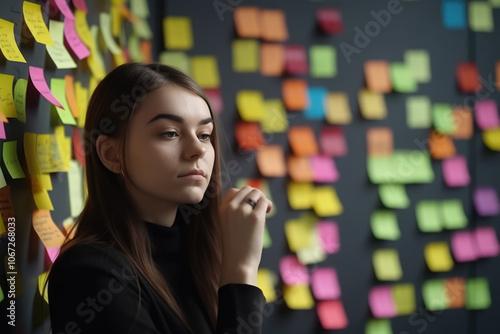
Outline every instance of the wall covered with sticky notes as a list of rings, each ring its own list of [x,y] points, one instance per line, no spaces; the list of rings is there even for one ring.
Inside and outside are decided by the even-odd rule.
[[[276,0],[116,1],[75,0],[33,1],[8,0],[0,3],[0,136],[3,161],[0,165],[0,254],[4,263],[0,272],[0,303],[3,329],[11,290],[6,278],[15,275],[16,327],[6,327],[11,333],[47,333],[47,316],[40,308],[45,299],[40,288],[63,240],[85,201],[83,130],[87,102],[98,82],[115,66],[128,61],[158,61],[178,68],[192,76],[203,87],[223,125],[227,188],[248,185],[261,189],[275,204],[267,219],[258,282],[268,301],[262,321],[264,333],[477,333],[497,333],[496,318],[500,311],[500,225],[500,114],[500,54],[495,27],[500,25],[500,2],[455,0],[300,1],[286,2]],[[14,225],[16,242],[14,262],[8,239]]]

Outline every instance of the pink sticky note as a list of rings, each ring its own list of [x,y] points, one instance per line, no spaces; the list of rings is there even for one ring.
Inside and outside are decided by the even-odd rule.
[[[474,194],[474,201],[476,210],[480,216],[494,216],[500,214],[500,205],[496,190],[492,187],[476,187]]]
[[[57,99],[52,93],[49,88],[45,80],[44,76],[43,69],[37,67],[29,66],[29,75],[36,89],[50,102],[54,105],[63,109],[64,109],[61,104]]]
[[[340,249],[340,240],[339,235],[338,226],[335,222],[331,221],[319,221],[316,225],[317,232],[319,236],[321,246],[326,254],[332,254],[337,253]]]
[[[465,231],[456,231],[451,237],[450,242],[454,258],[458,262],[464,262],[473,261],[477,259],[477,251],[475,241],[475,236],[473,232]]]
[[[320,131],[320,142],[322,154],[329,156],[336,157],[345,156],[348,151],[343,129],[341,127],[331,126],[323,126]]]
[[[383,285],[385,286],[378,286],[372,287],[369,293],[369,305],[372,313],[375,318],[389,318],[393,317],[397,315],[396,309],[392,295],[392,290],[390,286]]]
[[[318,302],[317,308],[317,312],[321,325],[325,329],[330,330],[341,329],[346,328],[348,324],[348,320],[341,300],[328,300]]]
[[[468,171],[467,162],[466,158],[462,155],[458,155],[451,158],[443,160],[442,165],[443,177],[445,182],[447,186],[452,187],[459,187],[468,185],[470,181],[470,176]]]
[[[336,299],[340,298],[341,294],[341,290],[339,285],[337,273],[335,269],[331,268],[317,268],[312,271],[311,277],[311,285],[312,291],[316,299],[321,300]]]
[[[74,20],[74,17],[73,13],[67,3],[66,0],[55,0],[56,5],[64,16],[70,18]]]
[[[77,33],[75,29],[75,21],[68,17],[65,17],[64,22],[64,34],[67,42],[74,54],[80,59],[86,58],[90,55],[90,51],[84,44],[81,40]]]
[[[46,250],[51,261],[53,263],[58,256],[60,251],[60,247],[54,247],[50,248],[47,248]]]
[[[283,281],[286,285],[305,284],[309,284],[309,275],[306,267],[299,262],[296,255],[286,255],[281,258],[279,266],[280,268],[280,273]]]
[[[304,46],[300,45],[286,45],[285,48],[285,69],[287,73],[292,74],[307,74],[309,70],[306,53]]]
[[[86,14],[88,11],[87,7],[85,1],[85,0],[73,0],[73,3],[74,7],[84,11]]]
[[[6,135],[5,131],[4,122],[0,122],[0,139],[6,139]]]
[[[480,257],[493,257],[497,256],[500,252],[500,246],[496,234],[495,227],[490,226],[477,227],[474,233],[477,247],[478,255]]]
[[[497,105],[495,100],[477,100],[475,106],[475,118],[479,128],[483,129],[482,130],[494,128],[500,126],[500,122]]]
[[[332,157],[324,156],[317,155],[310,158],[311,167],[313,172],[314,181],[320,183],[324,183],[335,182],[339,179],[339,175]]]
[[[208,98],[213,109],[216,113],[220,115],[222,113],[223,109],[223,102],[220,89],[216,88],[214,89],[205,89],[204,91]]]

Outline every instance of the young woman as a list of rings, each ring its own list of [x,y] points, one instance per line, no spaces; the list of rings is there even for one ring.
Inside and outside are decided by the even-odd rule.
[[[115,68],[98,85],[90,100],[85,125],[86,172],[88,195],[85,206],[75,225],[73,237],[67,239],[51,269],[48,280],[49,309],[53,333],[222,333],[261,333],[262,311],[266,301],[261,290],[256,285],[256,276],[261,257],[265,216],[273,205],[260,190],[249,187],[231,189],[222,197],[220,157],[218,141],[220,135],[215,116],[202,89],[190,77],[166,65],[130,63]]]

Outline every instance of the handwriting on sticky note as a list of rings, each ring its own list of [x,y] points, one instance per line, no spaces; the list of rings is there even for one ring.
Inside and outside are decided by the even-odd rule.
[[[46,248],[59,247],[61,246],[64,240],[64,236],[52,219],[50,212],[47,210],[35,210],[33,213],[33,227],[39,237]]]
[[[3,153],[2,151],[4,163],[9,173],[13,179],[24,178],[25,175],[21,166],[18,159],[17,152],[17,141],[16,140],[12,141],[7,141],[3,143]]]
[[[16,117],[17,115],[15,107],[14,99],[13,94],[13,84],[14,76],[1,73],[0,76],[0,109],[2,113],[3,113],[5,117]]]
[[[23,13],[25,21],[29,29],[37,42],[48,45],[53,46],[54,44],[43,18],[41,9],[41,5],[27,1],[23,1]]]
[[[49,20],[49,29],[51,37],[54,42],[54,46],[47,46],[47,51],[58,69],[76,68],[76,65],[71,56],[64,46],[63,36],[64,32],[64,23],[59,21]]]
[[[14,35],[14,23],[10,22],[0,18],[0,48],[5,58],[8,60],[16,62],[21,62],[26,63],[26,61],[19,49],[15,40]]]

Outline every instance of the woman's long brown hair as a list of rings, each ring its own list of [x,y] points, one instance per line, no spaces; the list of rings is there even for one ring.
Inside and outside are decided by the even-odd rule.
[[[127,63],[112,70],[97,86],[89,102],[85,123],[84,136],[85,163],[88,194],[84,208],[61,248],[60,256],[70,248],[83,243],[105,243],[111,245],[123,253],[130,262],[134,271],[140,272],[172,310],[176,313],[188,329],[192,332],[189,322],[173,295],[169,286],[154,263],[146,227],[138,215],[130,198],[125,190],[122,175],[113,173],[103,165],[97,153],[95,145],[97,137],[102,134],[119,139],[123,157],[125,157],[128,127],[134,111],[149,92],[164,86],[175,85],[182,87],[204,99],[209,107],[211,115],[214,119],[213,144],[215,151],[215,160],[210,182],[202,201],[197,204],[184,204],[180,206],[181,213],[188,224],[189,260],[197,287],[210,318],[214,330],[216,325],[221,252],[218,224],[218,210],[221,193],[221,176],[218,122],[206,96],[198,84],[187,75],[169,66],[158,64]],[[123,171],[126,178],[127,170],[125,165]]]

